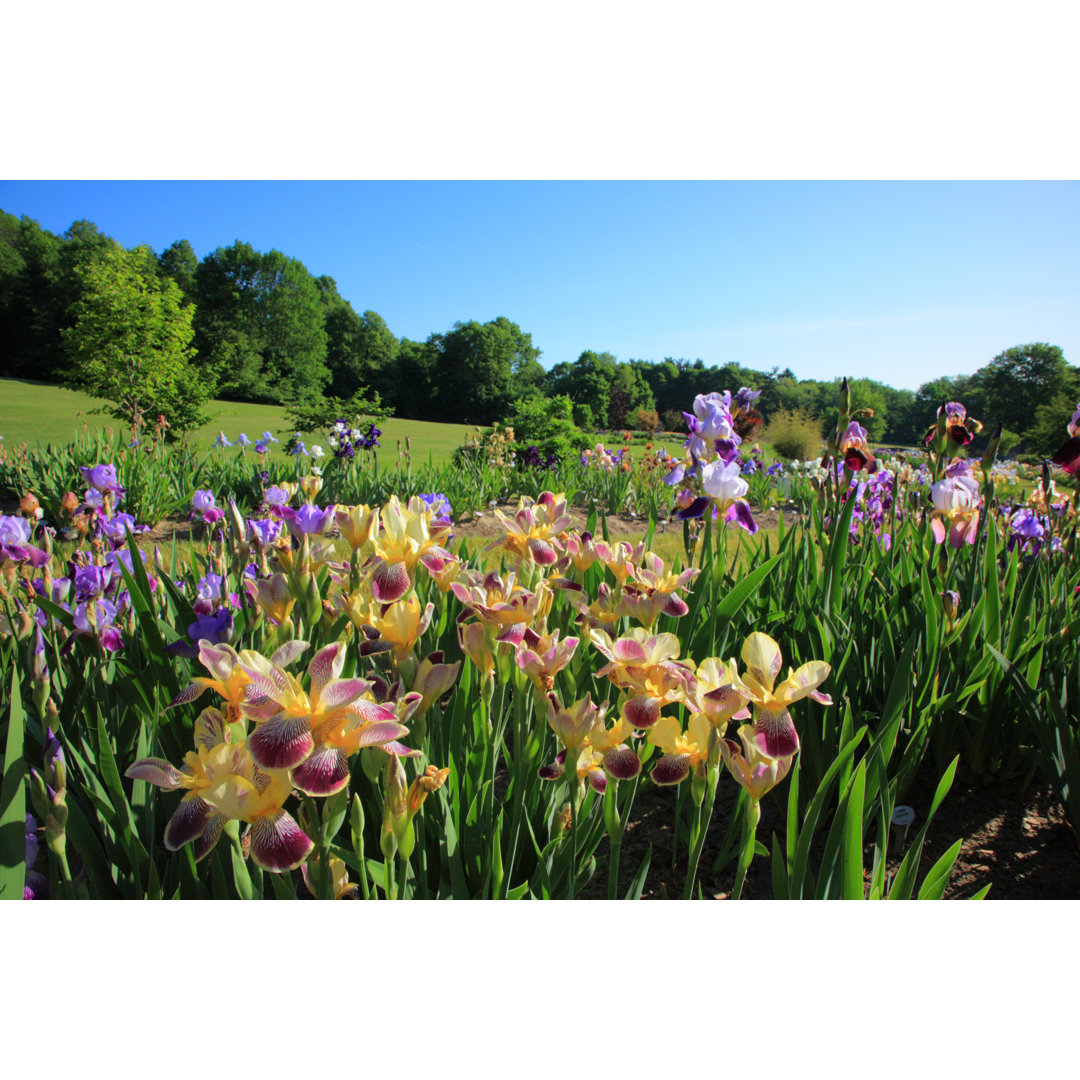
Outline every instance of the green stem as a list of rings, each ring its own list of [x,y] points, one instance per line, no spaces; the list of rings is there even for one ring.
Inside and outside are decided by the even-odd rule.
[[[739,857],[737,871],[731,899],[736,900],[740,899],[747,871],[753,859],[756,835],[756,830],[761,814],[759,800],[751,799],[744,819],[742,845]]]
[[[618,900],[618,881],[619,863],[623,830],[618,811],[618,782],[608,776],[604,796],[604,817],[609,839],[609,855],[608,900]]]
[[[698,802],[696,819],[691,831],[691,844],[683,897],[688,900],[693,898],[693,893],[698,867],[714,808],[716,787],[719,775],[719,767],[711,764],[708,769],[705,787]]]

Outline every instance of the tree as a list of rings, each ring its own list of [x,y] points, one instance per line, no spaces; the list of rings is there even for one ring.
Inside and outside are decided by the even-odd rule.
[[[320,391],[329,379],[324,309],[316,282],[301,262],[274,250],[263,254],[238,241],[228,248],[218,248],[203,259],[196,274],[196,310],[194,325],[198,354],[221,371],[221,396],[244,400],[279,403]]]
[[[435,378],[439,419],[448,422],[488,424],[504,418],[514,400],[520,396],[519,381],[541,354],[532,344],[531,336],[507,318],[501,316],[484,324],[476,322],[458,323],[445,335],[433,335],[428,341],[436,351]]]
[[[991,362],[976,373],[975,379],[984,397],[986,415],[978,417],[990,428],[1001,422],[1006,428],[1024,437],[1033,426],[1035,412],[1038,406],[1052,401],[1064,392],[1068,394],[1080,384],[1080,372],[1068,364],[1060,347],[1043,343],[1032,343],[1010,348],[999,354]]]
[[[181,306],[180,288],[170,279],[158,278],[154,254],[147,246],[128,251],[114,242],[97,260],[77,269],[82,293],[75,307],[75,322],[61,334],[70,360],[67,384],[114,403],[113,415],[129,422],[137,433],[145,415],[164,415],[173,433],[184,433],[204,421],[200,409],[213,391],[192,364],[192,308]]]
[[[159,271],[163,276],[171,278],[180,289],[183,298],[182,302],[185,306],[195,301],[196,289],[196,275],[198,268],[198,259],[190,242],[186,238],[173,243],[158,258]]]

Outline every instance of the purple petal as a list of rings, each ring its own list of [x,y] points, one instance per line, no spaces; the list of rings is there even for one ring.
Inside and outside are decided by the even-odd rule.
[[[664,755],[652,770],[651,779],[655,784],[663,786],[678,784],[690,774],[690,754],[679,754],[677,755]]]
[[[314,796],[324,796],[332,794],[344,788],[350,778],[347,755],[340,748],[323,745],[315,749],[311,755],[301,764],[293,769],[291,776],[293,784],[304,793]]]
[[[680,520],[685,520],[701,518],[705,511],[711,500],[703,496],[698,496],[686,509],[679,509],[676,513],[676,518]]]
[[[375,599],[381,603],[391,603],[403,598],[410,586],[409,575],[404,562],[382,562],[376,567],[371,580],[371,590]]]
[[[261,867],[272,872],[286,872],[297,868],[304,860],[314,847],[313,842],[300,828],[294,819],[284,810],[279,810],[272,815],[257,819],[252,825],[250,851],[252,859]]]
[[[220,817],[206,801],[199,796],[189,795],[183,799],[167,824],[164,835],[165,848],[170,851],[180,850],[185,844],[202,836],[211,817],[216,816]]]
[[[616,780],[626,780],[631,779],[640,773],[641,763],[637,754],[628,745],[621,745],[608,749],[603,756],[604,769]]]
[[[309,717],[304,716],[297,717],[281,714],[262,723],[248,739],[247,744],[252,758],[259,767],[266,769],[293,769],[311,754],[314,746]]]

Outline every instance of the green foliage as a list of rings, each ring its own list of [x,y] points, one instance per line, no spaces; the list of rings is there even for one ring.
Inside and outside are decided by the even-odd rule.
[[[69,385],[113,402],[112,415],[127,422],[137,434],[146,419],[163,415],[173,435],[188,432],[204,420],[203,407],[212,394],[213,384],[192,363],[192,308],[182,308],[180,289],[169,279],[157,278],[152,251],[145,247],[129,252],[115,243],[102,259],[79,268],[83,294],[75,306],[75,325],[61,333],[71,362],[68,377]]]
[[[1071,397],[1074,403],[1080,391],[1080,371],[1068,364],[1060,347],[1043,343],[1034,343],[1006,349],[977,373],[976,380],[985,401],[985,415],[978,418],[991,427],[1000,422],[1007,428],[1028,437],[1032,425],[1031,420],[1039,408],[1052,402],[1060,395]]]
[[[193,323],[199,355],[221,373],[220,392],[222,397],[281,403],[297,395],[320,390],[329,380],[324,309],[317,284],[302,263],[275,250],[262,254],[249,244],[237,242],[227,248],[218,248],[203,259],[196,273],[196,311]]]
[[[368,396],[361,392],[357,392],[346,399],[336,397],[310,394],[305,397],[297,397],[285,406],[285,416],[290,428],[294,431],[306,434],[329,432],[335,421],[340,418],[352,424],[363,419],[380,419],[388,413],[381,405],[378,394]]]
[[[554,456],[564,463],[573,459],[590,444],[590,438],[574,423],[572,402],[567,395],[559,395],[551,400],[536,395],[516,400],[503,426],[513,428],[515,448],[518,453],[533,444],[545,458]]]
[[[820,423],[803,410],[791,410],[783,409],[776,413],[769,421],[764,431],[763,438],[772,445],[778,455],[785,458],[808,460],[820,455],[822,448],[822,437]]]
[[[440,420],[488,424],[505,415],[522,390],[536,379],[535,363],[541,351],[532,345],[531,336],[507,318],[501,317],[483,324],[477,322],[457,323],[447,334],[433,335],[428,341],[434,352],[434,367],[429,387],[433,390]]]

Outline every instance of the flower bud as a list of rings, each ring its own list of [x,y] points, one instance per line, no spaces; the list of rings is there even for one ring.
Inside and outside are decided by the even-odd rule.
[[[958,615],[960,603],[960,597],[958,593],[952,590],[946,590],[942,596],[942,603],[945,616],[950,629],[954,625]]]

